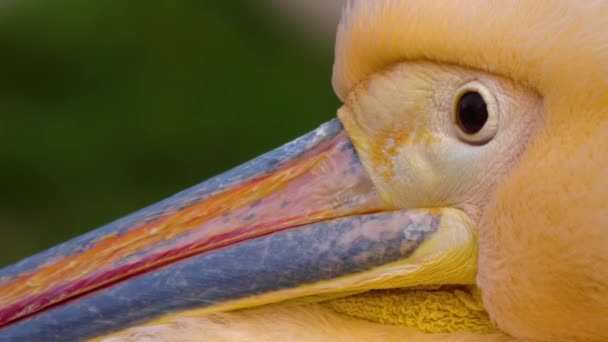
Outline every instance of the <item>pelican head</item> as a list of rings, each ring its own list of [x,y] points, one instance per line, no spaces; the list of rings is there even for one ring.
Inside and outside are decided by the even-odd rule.
[[[0,271],[0,340],[75,340],[93,338],[128,340],[144,336],[169,339],[246,340],[355,340],[435,340],[461,337],[467,340],[608,340],[608,178],[604,172],[608,167],[608,39],[605,33],[608,2],[536,1],[430,1],[359,0],[347,4],[338,30],[333,85],[343,103],[335,119],[289,144],[150,207]]]

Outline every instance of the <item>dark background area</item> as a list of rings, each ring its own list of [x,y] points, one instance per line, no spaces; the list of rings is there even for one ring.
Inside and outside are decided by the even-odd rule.
[[[191,1],[165,0],[93,1],[73,0],[33,1],[0,4],[0,267],[104,224],[208,178],[295,138],[333,117],[339,104],[330,86],[333,49],[331,39],[311,36],[291,23],[289,18],[255,1]]]

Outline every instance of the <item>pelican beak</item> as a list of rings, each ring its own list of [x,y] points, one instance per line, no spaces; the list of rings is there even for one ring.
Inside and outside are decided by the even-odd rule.
[[[77,340],[103,335],[132,325],[151,321],[173,313],[196,309],[209,313],[243,308],[297,298],[338,296],[370,289],[444,283],[473,283],[476,263],[475,233],[466,217],[454,209],[393,209],[379,198],[348,137],[339,121],[333,120],[314,131],[278,149],[174,196],[0,271],[0,335],[11,340]]]

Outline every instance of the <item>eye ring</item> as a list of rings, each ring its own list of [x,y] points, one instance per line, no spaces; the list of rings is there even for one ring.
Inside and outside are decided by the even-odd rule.
[[[497,133],[499,121],[498,108],[497,103],[495,98],[487,87],[478,81],[472,81],[460,87],[457,91],[452,109],[452,121],[457,137],[464,142],[473,145],[484,145],[493,139]]]

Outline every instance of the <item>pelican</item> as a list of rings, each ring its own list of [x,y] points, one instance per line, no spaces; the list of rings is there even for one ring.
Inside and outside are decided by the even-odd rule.
[[[126,217],[0,271],[0,341],[146,341],[458,341],[608,341],[608,157],[608,37],[606,33],[607,1],[487,1],[359,0],[347,4],[337,31],[333,86],[343,104],[336,118],[305,136],[226,173]]]

